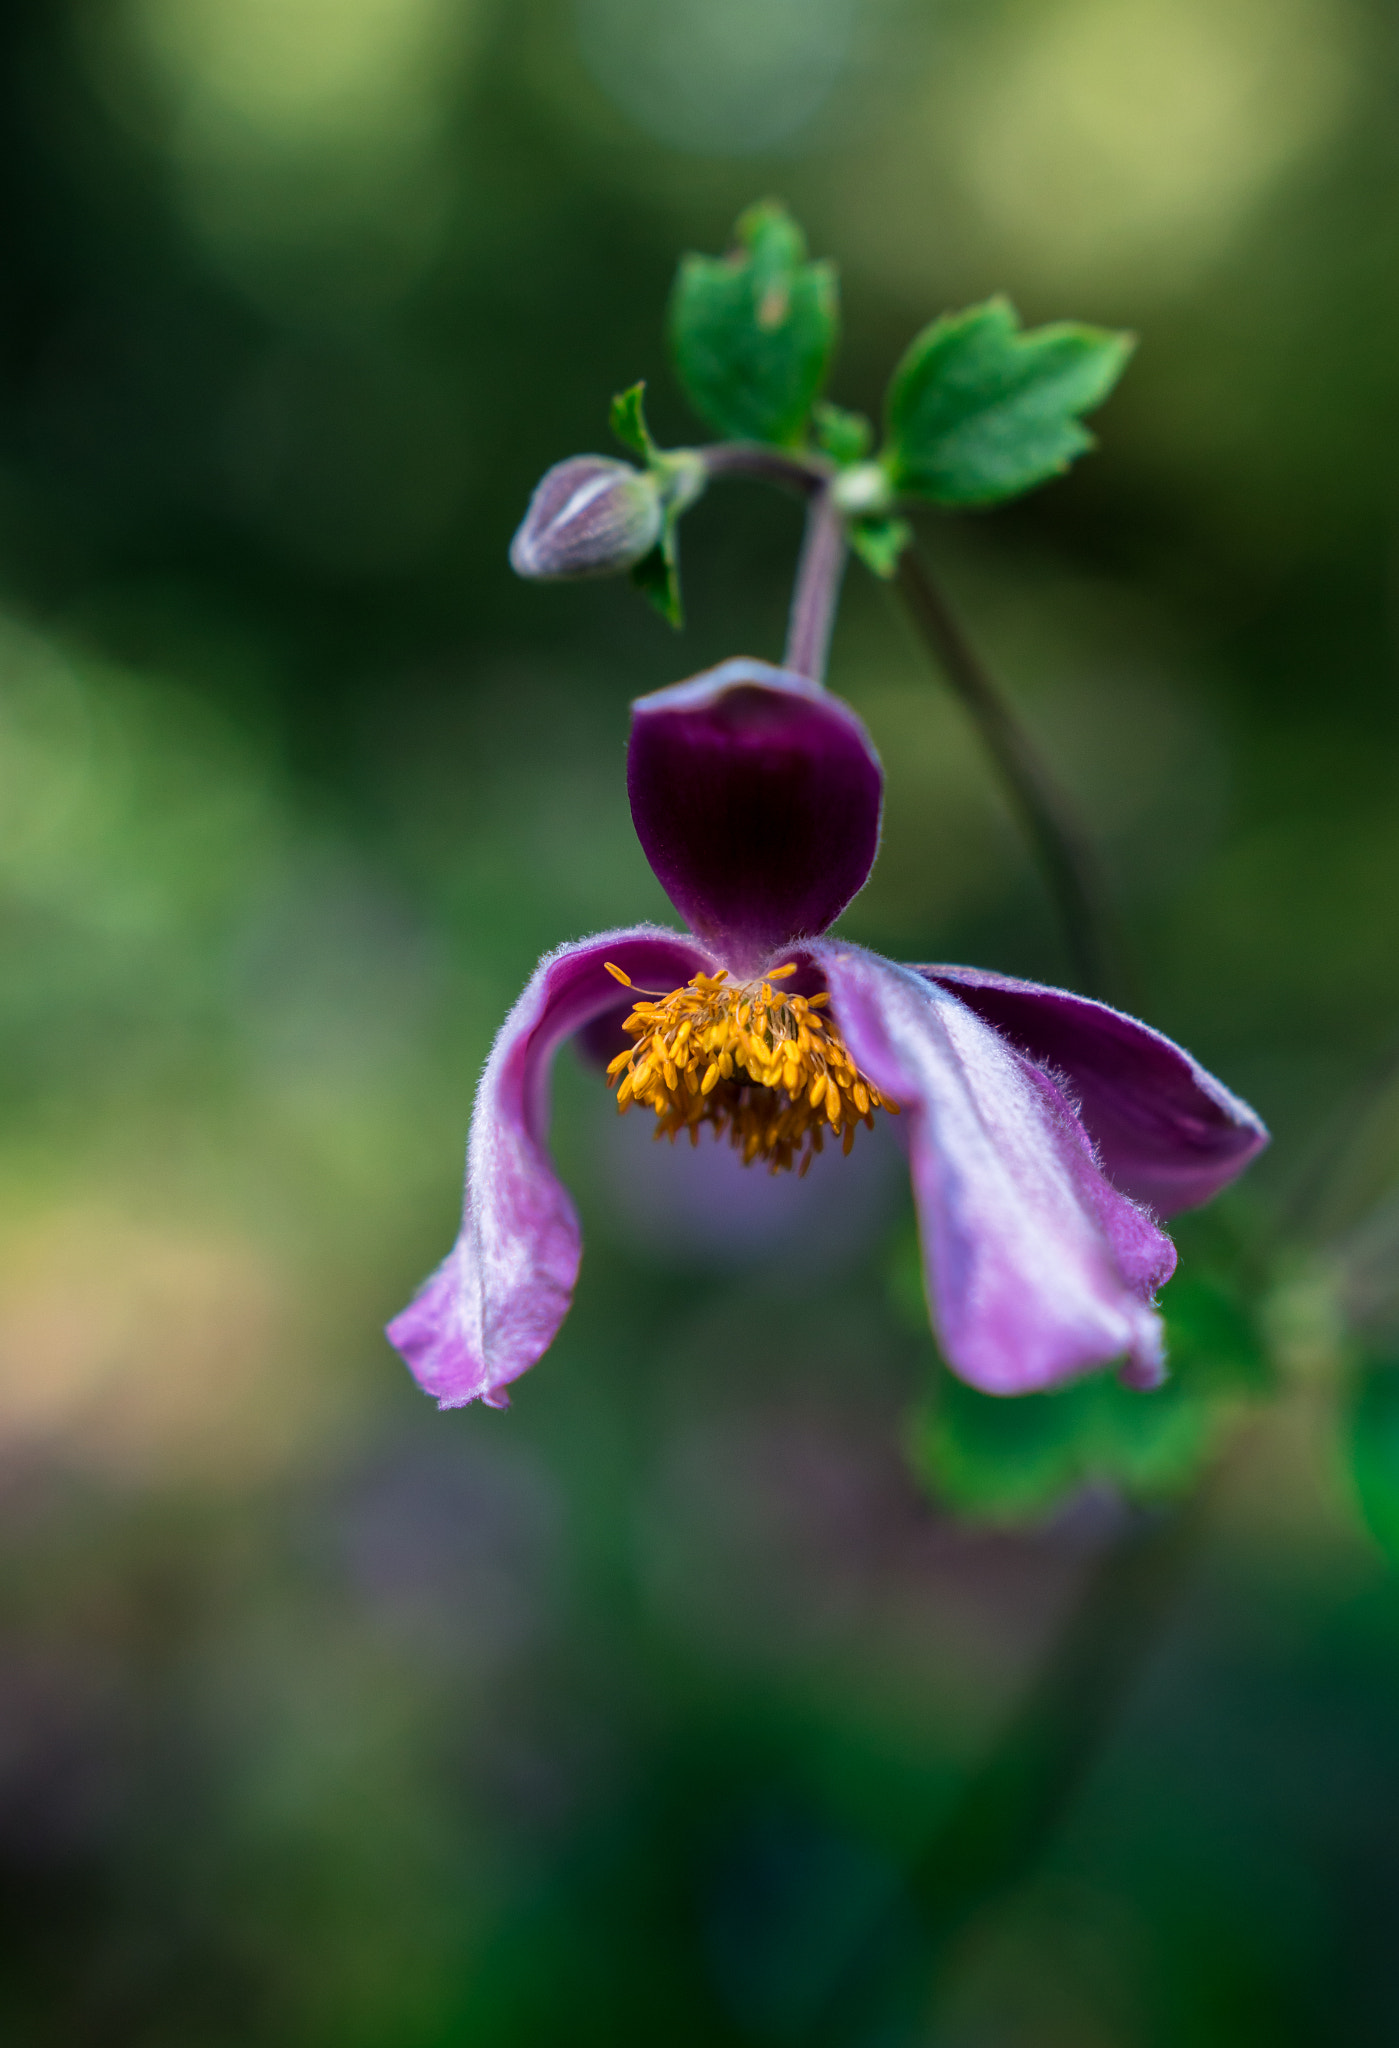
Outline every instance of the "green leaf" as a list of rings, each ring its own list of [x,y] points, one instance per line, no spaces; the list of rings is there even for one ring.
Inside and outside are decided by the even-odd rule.
[[[661,491],[665,522],[657,545],[630,570],[630,581],[677,631],[684,625],[678,563],[678,521],[702,493],[706,483],[703,463],[690,451],[662,451],[650,433],[644,410],[645,383],[643,379],[612,399],[609,420],[615,436],[633,453],[643,459]]]
[[[910,1449],[915,1467],[944,1505],[970,1517],[1004,1525],[1041,1517],[1089,1483],[1109,1484],[1134,1499],[1157,1499],[1181,1493],[1195,1480],[1241,1405],[1271,1388],[1272,1380],[1253,1317],[1234,1282],[1218,1272],[1192,1271],[1170,1285],[1163,1300],[1171,1374],[1163,1387],[1147,1394],[1124,1388],[1109,1370],[1050,1393],[1001,1398],[979,1394],[939,1364],[930,1396],[913,1418]],[[916,1244],[905,1244],[890,1282],[906,1316],[916,1309],[926,1328]],[[1396,1499],[1399,1503],[1399,1426],[1396,1430]]]
[[[667,622],[678,631],[683,627],[684,619],[678,567],[678,555],[674,521],[668,521],[660,542],[630,571],[630,579]]]
[[[873,425],[865,415],[842,408],[826,401],[815,404],[812,417],[815,438],[819,447],[837,463],[843,466],[860,462],[868,455],[874,439]]]
[[[632,452],[649,463],[658,451],[645,419],[644,406],[645,383],[643,379],[612,399],[610,410],[610,424],[615,437]]]
[[[1351,1472],[1362,1513],[1371,1532],[1393,1565],[1399,1565],[1399,1361],[1384,1359],[1368,1363],[1359,1378],[1350,1419],[1349,1446]]]
[[[695,411],[721,435],[788,446],[801,444],[831,361],[838,330],[838,287],[833,264],[807,261],[804,234],[778,201],[765,201],[749,209],[736,224],[737,249],[721,260],[693,254],[682,259],[670,305],[670,338],[679,378]]]
[[[1135,1498],[1155,1498],[1183,1490],[1199,1470],[1215,1437],[1210,1405],[1183,1395],[1176,1381],[1151,1395],[1127,1391],[1109,1374],[1097,1375],[1052,1393],[998,1399],[977,1393],[949,1373],[941,1374],[934,1399],[915,1425],[914,1458],[939,1499],[954,1510],[992,1522],[1011,1523],[1041,1516],[1090,1481],[1108,1481]]]
[[[998,295],[980,306],[940,318],[915,338],[894,375],[887,401],[887,440],[883,458],[899,490],[947,506],[988,505],[1013,497],[1061,472],[1095,443],[1079,419],[1109,396],[1136,344],[1130,335],[1064,322],[1023,332],[1014,306]]]
[[[848,529],[850,545],[877,577],[887,581],[895,575],[900,557],[914,536],[908,522],[899,517],[885,516],[854,520]]]
[[[1167,1328],[1167,1351],[1172,1380],[1198,1396],[1224,1398],[1265,1396],[1275,1390],[1276,1376],[1261,1337],[1256,1317],[1237,1280],[1193,1262],[1165,1290],[1162,1304]],[[1172,1226],[1174,1235],[1183,1236],[1189,1226],[1184,1219]]]

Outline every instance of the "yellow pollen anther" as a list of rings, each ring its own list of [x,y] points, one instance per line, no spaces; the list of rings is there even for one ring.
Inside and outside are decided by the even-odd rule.
[[[793,961],[750,983],[733,983],[725,970],[697,974],[691,982],[667,994],[638,990],[623,1029],[637,1042],[610,1062],[607,1072],[622,1112],[634,1101],[654,1110],[657,1136],[673,1139],[683,1131],[697,1144],[702,1124],[712,1125],[716,1138],[726,1135],[747,1164],[764,1157],[774,1172],[794,1167],[805,1173],[828,1128],[848,1154],[858,1123],[872,1124],[873,1109],[899,1110],[854,1063],[827,1008],[829,995],[790,995],[778,985],[799,971]],[[630,989],[630,978],[607,962],[612,977]]]

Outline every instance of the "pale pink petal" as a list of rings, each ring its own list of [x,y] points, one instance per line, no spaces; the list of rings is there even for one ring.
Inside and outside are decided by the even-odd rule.
[[[602,963],[610,959],[642,987],[671,989],[716,964],[695,940],[655,927],[629,927],[560,947],[542,960],[497,1037],[478,1088],[468,1147],[466,1197],[462,1228],[451,1253],[410,1304],[388,1327],[388,1334],[422,1386],[447,1408],[478,1399],[504,1406],[503,1389],[547,1350],[569,1308],[581,1258],[581,1239],[575,1207],[554,1170],[547,1148],[550,1067],[562,1041],[618,1006],[619,988]]]
[[[920,974],[857,948],[824,941],[805,950],[826,975],[834,1016],[859,1067],[902,1107],[934,1323],[946,1361],[962,1378],[989,1394],[1019,1394],[1047,1388],[1117,1360],[1136,1384],[1153,1384],[1162,1373],[1162,1333],[1151,1298],[1175,1267],[1175,1250],[1148,1213],[1111,1186],[1100,1170],[1087,1134],[1057,1084],[957,997]]]

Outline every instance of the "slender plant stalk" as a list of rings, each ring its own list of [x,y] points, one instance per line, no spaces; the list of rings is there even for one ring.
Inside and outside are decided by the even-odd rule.
[[[702,458],[708,478],[739,477],[768,482],[810,496],[822,490],[834,467],[821,457],[803,455],[757,442],[736,441],[707,444],[694,451]]]
[[[1056,906],[1075,973],[1085,993],[1108,1000],[1119,992],[1118,952],[1099,874],[1090,847],[1015,713],[973,647],[916,548],[910,544],[901,557],[896,580],[909,615],[974,724],[1031,839]]]
[[[985,1762],[973,1773],[942,1823],[905,1873],[897,1909],[886,1913],[870,1928],[832,1986],[810,2033],[812,2044],[837,2043],[877,2031],[877,2017],[890,1999],[925,2016],[949,1944],[974,1915],[1030,1876],[1070,1807],[1198,1556],[1208,1525],[1212,1490],[1207,1483],[1177,1507],[1136,1521],[1099,1559],[1054,1647]],[[912,1982],[900,1937],[906,1902],[915,1907],[921,1946]]]
[[[1121,953],[1090,844],[1020,721],[971,643],[916,548],[910,544],[901,557],[896,579],[908,613],[958,698],[968,712],[1033,845],[1060,920],[1073,971],[1084,992],[1108,1000],[1122,997]],[[816,676],[822,675],[845,550],[835,557],[835,535],[826,529],[838,523],[827,492],[833,466],[823,458],[750,443],[714,443],[698,450],[710,478],[733,476],[765,481],[796,491],[812,501],[789,629],[786,665]],[[824,614],[819,594],[830,588],[829,616]]]
[[[810,499],[805,533],[795,581],[783,666],[820,684],[824,682],[830,643],[848,551],[845,523],[826,489],[820,491]]]

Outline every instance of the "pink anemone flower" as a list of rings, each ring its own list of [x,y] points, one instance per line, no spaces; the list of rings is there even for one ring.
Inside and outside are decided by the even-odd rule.
[[[858,1125],[890,1113],[907,1149],[934,1333],[951,1370],[990,1395],[1036,1392],[1115,1362],[1129,1384],[1149,1388],[1164,1376],[1162,1325],[1153,1301],[1177,1257],[1157,1217],[1208,1201],[1268,1142],[1254,1112],[1162,1034],[1108,1006],[1071,993],[972,968],[904,965],[825,933],[867,880],[878,847],[883,781],[879,760],[856,713],[804,676],[740,658],[634,704],[627,778],[636,831],[655,873],[690,930],[631,925],[561,946],[544,957],[500,1031],[479,1084],[469,1139],[464,1220],[453,1250],[387,1332],[422,1386],[445,1406],[506,1403],[505,1388],[547,1350],[569,1308],[581,1261],[580,1223],[547,1149],[550,1065],[566,1038],[616,1048],[607,1072],[622,1109],[653,1110],[665,1135],[728,1137],[748,1162],[801,1171],[828,1140],[849,1148]]]

